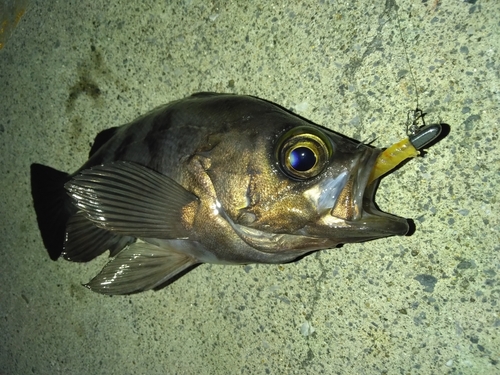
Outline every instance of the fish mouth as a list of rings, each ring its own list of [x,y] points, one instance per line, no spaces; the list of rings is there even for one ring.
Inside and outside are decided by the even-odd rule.
[[[377,163],[377,159],[383,150],[375,148],[367,148],[353,161],[349,175],[345,177],[345,183],[330,211],[321,217],[320,224],[335,230],[335,238],[341,242],[359,242],[396,235],[405,235],[410,229],[408,220],[382,211],[378,208],[375,202],[375,195],[381,178],[370,181],[370,177]]]

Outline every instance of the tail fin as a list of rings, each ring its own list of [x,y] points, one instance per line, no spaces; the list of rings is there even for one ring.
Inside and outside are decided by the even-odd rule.
[[[64,185],[70,178],[69,174],[57,170],[50,167],[35,163],[31,165],[31,191],[38,224],[42,239],[51,259],[56,260],[61,254],[64,249],[64,244],[66,228],[66,224],[70,216],[74,213],[69,196],[67,194]]]

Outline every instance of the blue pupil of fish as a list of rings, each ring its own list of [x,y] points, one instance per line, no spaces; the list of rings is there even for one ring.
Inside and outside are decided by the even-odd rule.
[[[289,154],[288,160],[290,165],[295,171],[302,172],[306,172],[312,169],[317,163],[317,159],[316,155],[314,151],[307,147],[298,147],[291,150]]]

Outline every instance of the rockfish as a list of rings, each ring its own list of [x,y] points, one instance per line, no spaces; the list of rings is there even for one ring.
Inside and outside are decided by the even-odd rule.
[[[255,97],[224,94],[200,93],[162,106],[126,125],[105,130],[97,135],[87,162],[71,175],[37,163],[31,166],[32,194],[39,227],[45,247],[53,260],[61,256],[70,261],[87,262],[109,250],[112,259],[86,287],[103,294],[128,294],[162,287],[200,263],[233,264],[290,262],[310,252],[334,247],[342,243],[358,242],[407,233],[409,225],[406,219],[381,212],[373,201],[380,176],[399,164],[402,159],[417,155],[417,150],[436,138],[441,130],[441,125],[430,125],[385,151],[356,141],[297,116],[275,104]]]

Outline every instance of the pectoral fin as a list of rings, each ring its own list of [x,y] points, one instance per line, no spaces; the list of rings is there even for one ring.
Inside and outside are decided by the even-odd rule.
[[[99,293],[111,295],[122,294],[131,294],[155,288],[166,283],[180,273],[199,262],[191,256],[177,251],[172,247],[167,244],[161,247],[149,243],[137,242],[122,251],[111,261],[106,265],[100,273],[86,285],[91,290]]]
[[[116,162],[105,165],[98,166],[81,172],[65,185],[79,210],[97,226],[119,235],[143,238],[177,239],[189,237],[188,225],[184,213],[188,205],[197,202],[198,198],[186,190],[179,184],[169,177],[137,164],[128,162]]]

